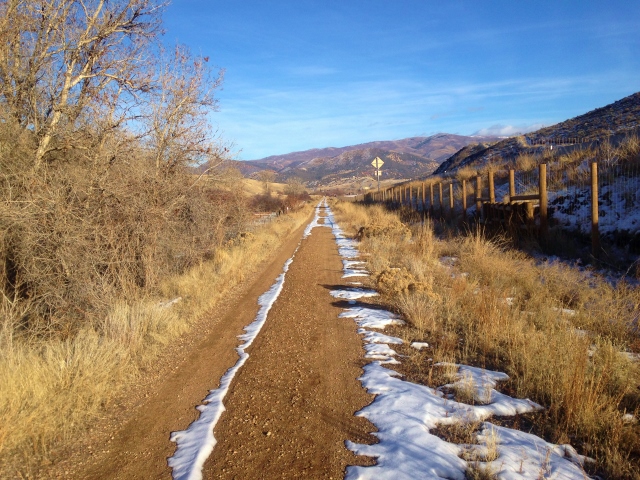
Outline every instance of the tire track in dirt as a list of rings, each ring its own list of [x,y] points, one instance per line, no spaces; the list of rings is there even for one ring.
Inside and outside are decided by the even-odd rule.
[[[257,298],[270,288],[277,276],[282,273],[282,266],[293,254],[308,222],[292,233],[284,245],[274,252],[273,258],[254,281],[246,286],[241,294],[202,321],[174,347],[170,346],[171,356],[166,357],[155,367],[160,373],[140,392],[134,392],[136,399],[112,407],[112,412],[107,418],[97,421],[93,433],[57,454],[57,463],[39,473],[38,478],[117,479],[171,479],[171,472],[166,460],[175,452],[175,444],[169,440],[171,432],[187,428],[198,416],[195,406],[201,404],[211,388],[216,388],[222,376],[237,360],[236,348],[239,343],[237,336],[243,333],[243,328],[253,321],[259,308]]]
[[[342,478],[346,465],[367,465],[373,462],[371,458],[357,457],[343,446],[346,439],[360,443],[371,443],[376,440],[368,433],[376,429],[367,420],[353,415],[374,398],[365,392],[357,378],[362,374],[363,348],[354,323],[338,317],[342,310],[329,291],[348,284],[342,278],[342,263],[331,230],[325,227],[318,227],[303,241],[289,269],[282,292],[272,307],[266,324],[249,351],[250,356],[234,381],[225,401],[226,409],[214,431],[218,443],[203,470],[204,478],[229,479],[324,478]]]

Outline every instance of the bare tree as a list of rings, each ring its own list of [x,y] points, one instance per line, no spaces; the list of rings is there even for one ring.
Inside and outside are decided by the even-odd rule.
[[[284,193],[288,195],[295,195],[293,196],[301,195],[305,193],[305,187],[304,183],[300,178],[296,177],[292,177],[287,180],[285,189]]]
[[[276,172],[272,170],[263,170],[257,173],[258,178],[263,184],[264,189],[266,194],[271,194],[271,186],[270,184],[274,182],[276,177]]]
[[[78,117],[92,104],[104,102],[109,95],[121,96],[124,92],[133,96],[149,89],[145,66],[147,47],[158,32],[162,5],[156,5],[150,0],[1,0],[0,8],[0,95],[9,112],[23,127],[28,128],[36,135],[38,143],[34,161],[36,170],[52,150],[62,147],[72,137]],[[64,129],[68,133],[62,138]]]
[[[182,45],[166,53],[154,40],[160,29],[161,0],[0,0],[0,293],[29,303],[34,321],[59,322],[63,316],[68,325],[80,325],[94,315],[103,315],[108,302],[115,297],[134,297],[141,291],[150,291],[164,274],[182,271],[242,231],[246,201],[238,190],[224,191],[218,183],[223,173],[217,168],[229,154],[209,122],[209,114],[218,108],[214,94],[222,81],[222,73],[210,67],[207,57],[195,57]],[[207,181],[198,181],[190,166],[206,163]]]
[[[213,93],[222,85],[223,71],[214,76],[208,64],[208,57],[193,57],[185,46],[177,46],[169,59],[165,52],[161,51],[158,60],[158,69],[146,114],[149,131],[149,142],[153,151],[157,173],[162,169],[170,170],[179,165],[192,165],[198,163],[208,163],[210,168],[218,164],[225,158],[228,151],[218,142],[208,119],[210,113],[217,110],[217,101]]]

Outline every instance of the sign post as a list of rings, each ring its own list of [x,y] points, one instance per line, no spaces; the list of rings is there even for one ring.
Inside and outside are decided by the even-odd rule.
[[[376,169],[375,174],[377,178],[378,188],[378,192],[380,192],[380,184],[381,168],[384,163],[379,157],[377,157],[371,162],[372,166]]]

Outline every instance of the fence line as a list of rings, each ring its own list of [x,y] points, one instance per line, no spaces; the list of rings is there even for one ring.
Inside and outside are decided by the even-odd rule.
[[[381,202],[395,208],[403,206],[430,218],[453,221],[457,219],[463,222],[475,221],[489,225],[500,225],[506,229],[523,229],[546,240],[551,222],[560,227],[578,231],[591,238],[592,254],[597,257],[602,250],[601,243],[602,226],[605,219],[604,233],[608,235],[621,229],[629,235],[640,229],[640,211],[636,214],[640,199],[640,165],[627,165],[600,163],[593,161],[577,164],[548,166],[544,163],[538,165],[536,169],[527,171],[514,169],[490,171],[475,177],[460,179],[433,179],[414,184],[401,185],[362,195],[361,200],[367,203]]]

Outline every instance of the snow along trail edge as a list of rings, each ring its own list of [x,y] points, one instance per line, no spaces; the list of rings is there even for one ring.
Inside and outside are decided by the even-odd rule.
[[[459,445],[447,442],[429,432],[438,425],[484,420],[494,415],[506,416],[539,410],[541,406],[527,399],[512,398],[495,390],[496,383],[509,378],[506,374],[460,364],[456,384],[472,378],[477,397],[487,399],[486,405],[470,405],[457,402],[439,390],[402,380],[397,372],[385,368],[383,364],[400,363],[393,357],[397,354],[388,344],[404,343],[401,339],[366,329],[382,329],[391,324],[404,324],[403,320],[391,312],[357,305],[356,299],[375,295],[371,290],[349,288],[332,291],[333,297],[347,299],[353,306],[344,310],[340,317],[353,319],[360,328],[367,358],[374,360],[365,366],[360,380],[369,393],[376,395],[374,402],[355,414],[365,417],[377,427],[379,443],[371,445],[358,444],[347,441],[346,446],[356,454],[375,457],[377,464],[369,467],[355,466],[347,467],[345,478],[349,480],[377,479],[410,480],[421,478],[466,479],[465,473],[470,464],[461,458],[462,451],[475,452],[480,460],[487,449],[483,442],[489,436],[496,436],[498,456],[493,462],[477,462],[502,479],[539,479],[542,473],[546,478],[581,479],[588,478],[582,467],[586,459],[580,455],[569,445],[555,445],[529,433],[497,426],[484,422],[482,431],[478,435],[479,445]],[[344,266],[344,278],[350,277],[358,255],[357,242],[346,238],[328,208],[328,217]],[[357,263],[360,276],[366,275],[363,265]]]
[[[305,230],[302,238],[291,257],[285,262],[283,270],[269,290],[259,297],[258,302],[260,308],[254,321],[244,328],[245,333],[237,337],[245,342],[236,348],[239,358],[235,365],[224,374],[217,389],[211,390],[201,405],[195,407],[201,413],[197,420],[191,423],[187,429],[171,433],[170,440],[176,443],[176,451],[168,460],[168,464],[172,469],[172,479],[177,480],[201,480],[204,463],[210,455],[217,443],[213,431],[225,408],[223,401],[235,376],[245,363],[249,356],[245,350],[250,347],[265,323],[269,312],[282,290],[287,272],[299,248],[301,241],[309,236],[314,227],[323,225],[319,223],[319,210],[322,204],[326,205],[324,198],[316,207],[314,217]]]

